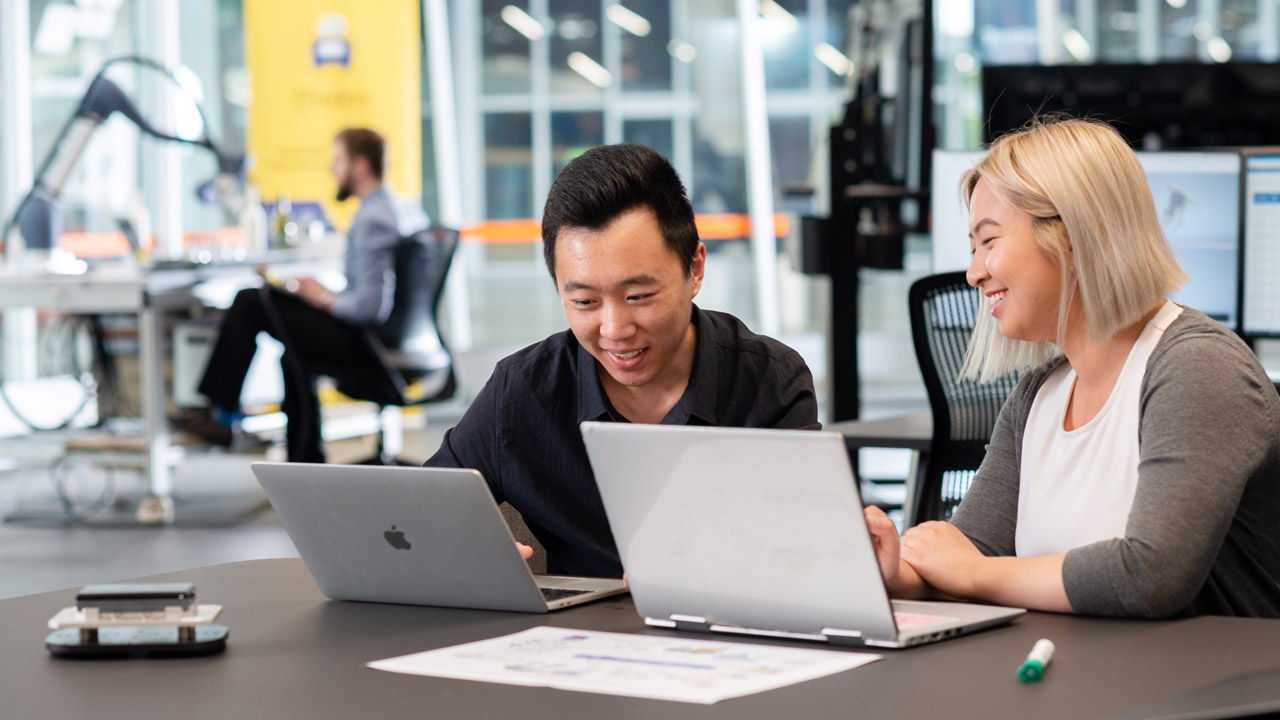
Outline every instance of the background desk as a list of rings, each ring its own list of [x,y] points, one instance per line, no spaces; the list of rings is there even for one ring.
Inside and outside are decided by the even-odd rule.
[[[1010,626],[925,647],[884,653],[885,659],[860,669],[783,689],[706,706],[400,675],[366,669],[369,661],[503,635],[542,624],[607,631],[663,633],[645,628],[626,596],[543,616],[522,614],[325,601],[299,560],[264,560],[215,566],[157,576],[153,579],[195,581],[201,600],[226,606],[221,621],[231,630],[226,653],[206,658],[147,661],[68,661],[52,659],[43,648],[46,619],[73,602],[74,590],[0,600],[0,662],[5,718],[308,718],[515,718],[519,720],[589,718],[734,718],[1036,718],[1144,717],[1156,703],[1188,708],[1195,700],[1182,697],[1185,692],[1260,669],[1280,672],[1280,621],[1208,617],[1168,622],[1121,621],[1031,613]],[[1039,637],[1052,638],[1059,648],[1042,683],[1024,686],[1015,680],[1016,668]],[[1280,710],[1280,682],[1270,682],[1260,691],[1272,709]]]
[[[0,268],[0,308],[30,307],[73,313],[98,314],[135,314],[138,318],[140,397],[149,494],[164,505],[172,495],[171,465],[182,460],[181,449],[171,446],[168,426],[164,336],[165,314],[209,304],[208,287],[217,281],[230,287],[224,307],[238,288],[260,285],[256,272],[259,263],[269,261],[282,274],[323,274],[331,271],[331,262],[323,256],[310,257],[294,251],[282,251],[253,261],[231,262],[149,269],[122,263],[102,264],[78,275],[28,271],[13,267]]]
[[[856,458],[860,448],[883,448],[906,449],[912,451],[911,463],[905,480],[906,494],[902,506],[904,518],[915,518],[915,505],[917,501],[919,472],[932,444],[933,421],[931,410],[912,414],[867,421],[842,421],[825,425],[825,430],[843,433],[851,458]]]
[[[147,473],[151,497],[166,499],[171,496],[170,443],[166,413],[167,405],[162,343],[163,313],[202,304],[192,291],[202,277],[194,271],[149,271],[121,264],[99,267],[80,275],[22,272],[8,267],[0,276],[0,308],[30,307],[76,313],[125,313],[138,315],[138,325],[141,414],[147,445]],[[240,271],[252,274],[252,267]]]
[[[844,421],[827,424],[824,429],[829,431],[840,432],[845,435],[846,444],[851,450],[864,447],[911,449],[918,452],[927,452],[931,446],[933,425],[931,411],[923,411],[912,414],[867,421]]]

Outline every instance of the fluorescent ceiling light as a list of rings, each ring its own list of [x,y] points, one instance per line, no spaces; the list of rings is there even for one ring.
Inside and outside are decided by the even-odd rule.
[[[1187,3],[1187,0],[1167,0],[1168,5],[1175,9],[1181,9],[1185,7]]]
[[[975,13],[974,0],[948,0],[936,4],[939,28],[943,35],[963,38],[971,36],[974,30]]]
[[[1065,31],[1063,35],[1063,42],[1065,47],[1075,60],[1082,62],[1088,62],[1092,59],[1093,53],[1090,45],[1087,40],[1077,29],[1072,28]]]
[[[522,9],[513,5],[505,5],[500,12],[501,19],[522,35],[532,41],[537,41],[543,38],[545,34],[545,29],[541,23]]]
[[[115,24],[118,10],[111,8],[96,8],[91,9],[81,8],[77,19],[76,28],[77,35],[84,38],[100,40],[109,38],[113,31]]]
[[[1228,62],[1231,58],[1233,53],[1229,44],[1221,36],[1216,36],[1209,39],[1206,44],[1206,50],[1209,56],[1215,61],[1221,63]]]
[[[612,76],[610,72],[593,59],[581,52],[575,51],[569,55],[567,60],[569,67],[594,85],[600,88],[607,88],[612,82]]]
[[[638,37],[647,37],[651,31],[651,24],[647,19],[635,12],[619,4],[615,4],[608,7],[605,14],[609,20],[624,30]]]
[[[668,53],[673,57],[678,60],[685,63],[691,63],[697,58],[697,52],[695,47],[691,44],[683,40],[673,39],[668,43],[667,48]]]
[[[105,39],[110,37],[114,29],[122,0],[76,0],[76,5],[79,10],[76,33],[79,37],[93,39]]]
[[[814,54],[816,58],[838,76],[850,76],[853,72],[853,63],[844,53],[828,43],[822,42],[815,45]]]
[[[791,33],[799,30],[799,23],[796,17],[780,5],[774,0],[761,0],[760,7],[760,15],[778,31],[782,33]]]
[[[32,45],[33,52],[45,55],[64,55],[70,52],[74,44],[80,11],[74,5],[59,3],[52,3],[44,7]]]

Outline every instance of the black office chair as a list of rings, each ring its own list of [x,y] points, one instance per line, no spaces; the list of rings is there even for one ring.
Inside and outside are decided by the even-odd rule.
[[[431,227],[401,240],[396,249],[396,281],[391,316],[382,326],[368,329],[364,334],[371,361],[363,366],[319,367],[319,372],[335,379],[339,391],[348,397],[379,405],[379,428],[376,454],[361,464],[420,465],[395,458],[386,447],[382,411],[389,406],[407,407],[442,401],[453,396],[457,388],[452,356],[438,330],[437,313],[445,282],[459,239],[459,231],[449,228]]]
[[[916,480],[914,517],[905,519],[911,526],[927,520],[948,520],[971,483],[982,460],[998,415],[1006,399],[1018,382],[1016,375],[1007,376],[989,384],[959,379],[961,366],[980,308],[980,293],[966,283],[964,272],[953,272],[921,278],[909,290],[909,312],[915,349],[932,411],[933,435],[931,447]]]

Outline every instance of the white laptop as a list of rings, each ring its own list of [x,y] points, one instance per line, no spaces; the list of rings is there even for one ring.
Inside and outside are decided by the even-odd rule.
[[[475,470],[257,462],[251,467],[322,593],[333,599],[526,612],[546,612],[626,592],[620,579],[534,576],[521,555],[484,479]]]
[[[585,422],[581,431],[637,609],[648,624],[662,627],[827,641],[831,643],[897,648],[939,640],[1006,623],[1026,610],[967,603],[889,601],[842,435],[831,432],[737,429]]]

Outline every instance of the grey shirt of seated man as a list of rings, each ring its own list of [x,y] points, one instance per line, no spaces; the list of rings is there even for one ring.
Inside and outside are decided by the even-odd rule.
[[[329,309],[335,317],[358,326],[375,326],[386,322],[391,312],[395,294],[395,251],[400,239],[429,226],[429,218],[415,204],[400,202],[389,192],[385,185],[381,185],[362,199],[349,227],[344,260],[346,287],[337,297]]]
[[[618,578],[623,572],[578,426],[586,420],[627,421],[611,405],[600,381],[595,360],[578,342],[571,331],[563,331],[502,360],[458,425],[447,433],[439,451],[427,462],[427,466],[476,468],[484,475],[497,502],[507,501],[521,513],[527,525],[547,551],[549,573]],[[661,422],[671,424],[802,429],[818,429],[817,406],[811,375],[800,355],[779,341],[753,333],[733,315],[694,308],[692,319],[698,329],[694,363],[687,389]]]
[[[1063,582],[1073,610],[1080,614],[1144,617],[1161,617],[1206,614],[1280,618],[1280,396],[1251,351],[1239,338],[1203,314],[1188,308],[1168,327],[1148,361],[1141,386],[1139,432],[1139,478],[1124,537],[1101,541],[1068,551],[1063,564]],[[1035,395],[1047,376],[1065,360],[1060,359],[1025,375],[1001,411],[980,471],[951,521],[987,556],[1015,554],[1022,438]]]

